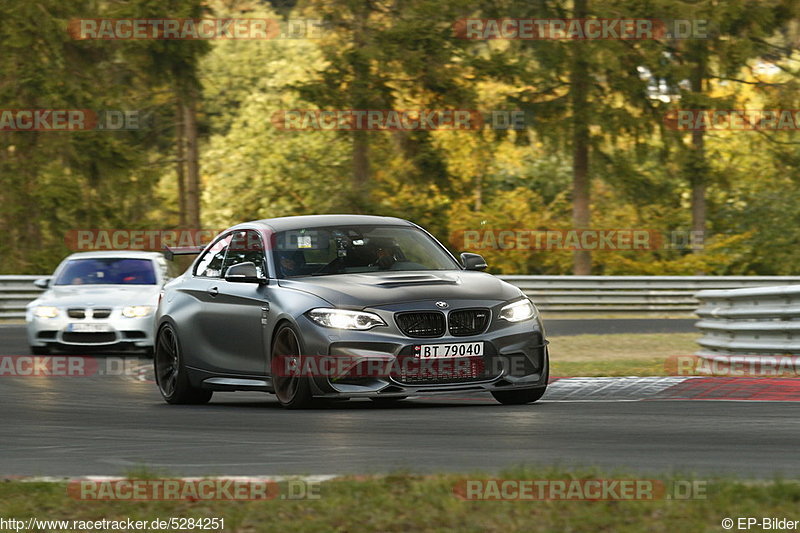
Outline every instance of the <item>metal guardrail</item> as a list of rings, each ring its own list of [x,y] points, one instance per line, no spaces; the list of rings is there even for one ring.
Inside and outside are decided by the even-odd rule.
[[[696,312],[701,319],[696,326],[705,335],[697,341],[701,348],[696,355],[740,355],[744,354],[773,355],[777,354],[800,355],[800,285],[786,285],[761,288],[752,288],[733,290],[710,290],[698,292],[696,296],[701,303]]]
[[[39,276],[33,275],[0,275],[0,319],[17,319],[24,318],[25,314],[25,305],[37,297],[42,290],[32,284],[35,280],[43,278],[48,276],[43,275]]]
[[[800,284],[800,277],[790,276],[499,276],[503,279],[521,288],[525,294],[531,298],[544,313],[570,314],[583,313],[592,313],[660,315],[688,315],[694,312],[699,303],[695,296],[698,291],[706,289],[731,289],[745,287],[760,287],[795,283]]]
[[[800,277],[779,276],[536,276],[499,276],[522,289],[544,313],[565,315],[582,313],[600,314],[689,315],[699,306],[694,294],[703,289],[730,289],[744,287],[761,287],[795,283],[800,284]],[[33,285],[33,281],[47,276],[20,276],[0,275],[0,319],[23,319],[25,306],[42,291]]]

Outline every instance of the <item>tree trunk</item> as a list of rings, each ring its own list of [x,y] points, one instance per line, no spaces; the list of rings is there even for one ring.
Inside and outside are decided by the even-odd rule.
[[[588,105],[589,65],[585,43],[581,41],[573,41],[572,46],[573,58],[570,78],[571,90],[571,103],[573,119],[573,199],[573,224],[575,229],[588,229],[591,222],[590,198],[589,155],[589,116],[590,110]],[[573,275],[591,275],[592,258],[589,250],[577,250],[573,256]],[[588,9],[588,0],[575,0],[573,17],[582,19],[587,17]]]
[[[186,157],[187,161],[186,170],[186,220],[190,228],[195,229],[201,229],[200,224],[200,194],[199,161],[198,156],[196,114],[194,98],[190,97],[184,106],[184,122],[186,146]]]
[[[474,182],[474,211],[479,212],[483,209],[483,202],[482,171],[475,175]]]
[[[185,164],[186,166],[185,153],[184,116],[183,105],[180,99],[176,105],[176,167],[178,198],[179,220],[179,226],[185,229],[187,222],[186,182]]]
[[[367,43],[368,22],[370,10],[369,2],[364,2],[360,7],[354,11],[356,18],[353,30],[353,41],[356,51],[351,58],[351,63],[354,79],[350,89],[350,101],[354,110],[366,110],[372,108],[372,103],[370,91],[371,83],[370,61],[363,53]],[[354,130],[352,140],[352,191],[350,204],[358,213],[369,212],[371,208],[370,154],[369,136],[371,132],[363,130]]]
[[[363,212],[369,208],[370,163],[369,158],[369,142],[368,137],[369,131],[353,131],[353,205],[358,212]]]
[[[706,225],[706,176],[707,168],[704,149],[704,130],[693,130],[692,135],[692,153],[690,159],[691,204],[692,226],[692,253],[702,253],[704,245]],[[691,87],[694,95],[702,95],[706,73],[705,55],[701,52],[698,56],[691,80]],[[703,270],[696,273],[703,274]]]
[[[706,223],[706,187],[705,170],[704,131],[694,131],[692,134],[692,145],[693,155],[697,165],[694,170],[692,177],[691,185],[692,243],[692,249],[693,253],[701,253],[703,250],[705,237]]]

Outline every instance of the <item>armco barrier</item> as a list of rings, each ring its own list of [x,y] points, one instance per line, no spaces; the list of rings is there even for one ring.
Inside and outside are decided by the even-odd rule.
[[[33,285],[33,281],[47,276],[19,275],[0,275],[0,319],[19,319],[24,318],[25,306],[43,291]]]
[[[689,315],[699,306],[694,293],[704,289],[729,289],[745,287],[758,287],[782,284],[800,283],[800,277],[786,276],[500,276],[505,280],[521,288],[526,295],[530,297],[545,314],[598,313],[658,315]]]
[[[698,342],[701,348],[697,355],[777,354],[800,355],[800,284],[759,288],[751,288],[731,290],[706,290],[695,294],[701,304],[696,313],[701,319],[696,326],[704,335]]]
[[[800,284],[800,277],[778,276],[755,277],[751,276],[522,276],[508,275],[501,278],[521,288],[539,307],[546,315],[595,314],[630,314],[666,316],[675,315],[689,315],[699,306],[694,294],[703,289],[730,289],[744,287],[761,287],[795,283]],[[31,283],[35,280],[46,276],[5,276],[0,276],[0,318],[15,319],[23,318],[25,306],[41,291]]]

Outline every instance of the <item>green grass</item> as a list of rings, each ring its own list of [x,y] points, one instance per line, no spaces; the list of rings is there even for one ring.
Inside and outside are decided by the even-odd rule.
[[[278,499],[256,502],[85,502],[67,497],[65,484],[24,483],[16,481],[0,484],[0,517],[23,519],[29,517],[57,520],[148,520],[175,517],[219,517],[225,519],[225,532],[376,531],[433,531],[500,532],[517,531],[630,532],[721,531],[720,522],[724,517],[783,517],[798,520],[797,507],[800,502],[800,484],[785,481],[747,482],[728,479],[707,480],[685,476],[666,478],[652,475],[636,476],[626,473],[605,474],[592,470],[577,470],[516,468],[496,475],[454,475],[416,476],[401,473],[379,477],[346,478],[321,484],[319,500],[292,501]],[[453,488],[457,482],[469,479],[659,479],[669,484],[675,480],[695,479],[707,484],[705,499],[678,500],[589,502],[585,501],[462,501],[454,495]]]
[[[654,376],[669,375],[665,363],[669,357],[679,355],[690,355],[700,348],[695,342],[699,335],[695,333],[661,334],[632,334],[586,335],[550,337],[551,376]]]

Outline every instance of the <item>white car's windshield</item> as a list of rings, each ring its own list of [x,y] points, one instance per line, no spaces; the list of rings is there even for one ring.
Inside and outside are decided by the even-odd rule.
[[[156,276],[152,261],[145,259],[117,258],[92,258],[90,259],[76,259],[68,261],[56,280],[54,285],[84,285],[107,284],[138,285],[156,285]]]
[[[278,277],[286,277],[383,271],[452,270],[460,267],[428,234],[413,227],[395,226],[338,226],[292,230],[274,233],[272,245]]]

